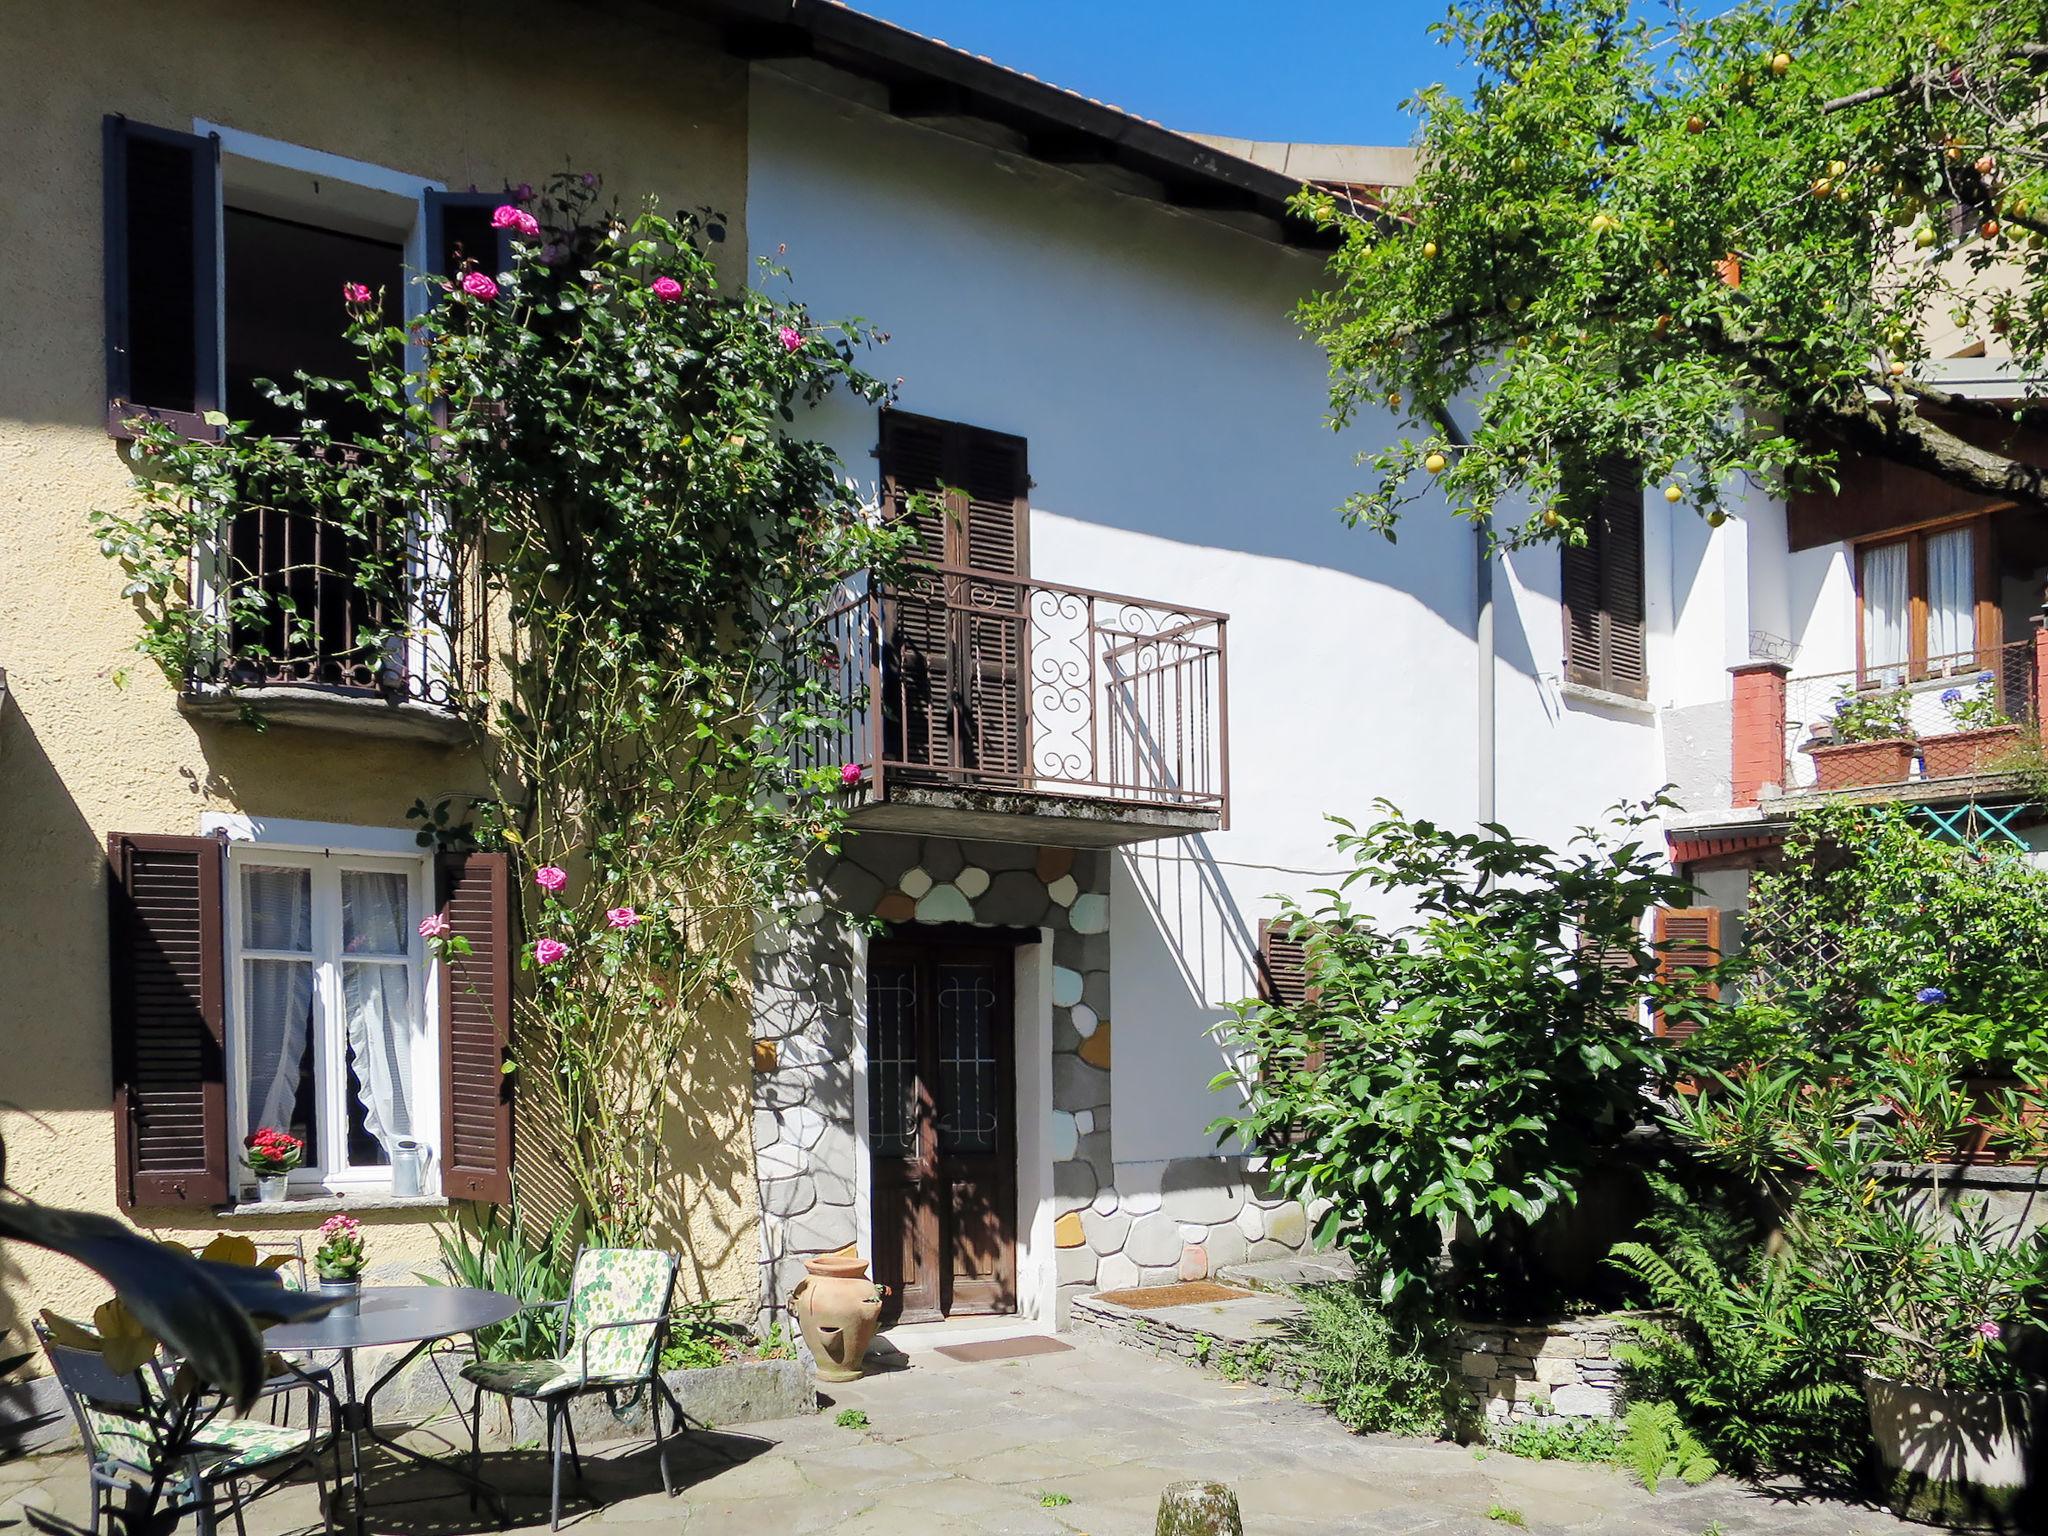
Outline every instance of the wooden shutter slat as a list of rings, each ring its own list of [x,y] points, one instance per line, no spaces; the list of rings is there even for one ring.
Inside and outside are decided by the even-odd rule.
[[[1675,908],[1658,907],[1655,912],[1653,937],[1659,955],[1658,976],[1666,982],[1712,967],[1721,959],[1721,909],[1708,907]],[[1682,1039],[1696,1031],[1698,1025],[1687,1019],[1666,1019],[1660,1010],[1655,1020],[1656,1033],[1672,1039]],[[1711,1000],[1719,996],[1718,985],[1710,983],[1701,988],[1701,995]]]
[[[454,936],[468,940],[470,955],[449,955],[440,966],[443,1192],[451,1198],[503,1203],[511,1199],[512,1078],[502,1070],[509,1052],[513,961],[512,894],[508,856],[498,853],[443,855],[437,862],[438,902]]]
[[[225,1083],[224,850],[214,838],[114,833],[109,838],[111,1044],[117,1160],[117,1201],[123,1207],[220,1205],[229,1199],[230,1175]]]
[[[204,414],[220,408],[219,244],[218,240],[219,140],[109,116],[103,119],[105,346],[108,429],[118,438],[132,436],[131,422],[142,415],[161,419],[187,435],[217,437],[220,429],[205,422]]]
[[[1566,678],[1572,683],[1634,697],[1646,697],[1646,640],[1641,489],[1633,467],[1614,460],[1600,465],[1597,497],[1585,516],[1585,544],[1563,546],[1560,558]]]

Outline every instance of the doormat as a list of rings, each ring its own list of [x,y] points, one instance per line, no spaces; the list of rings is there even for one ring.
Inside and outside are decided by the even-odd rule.
[[[1255,1293],[1205,1281],[1196,1281],[1097,1293],[1089,1299],[1135,1310],[1150,1310],[1176,1306],[1211,1303],[1251,1298]]]
[[[977,1363],[1071,1351],[1072,1346],[1050,1337],[1033,1335],[1005,1339],[989,1340],[937,1347],[934,1352],[962,1362]]]

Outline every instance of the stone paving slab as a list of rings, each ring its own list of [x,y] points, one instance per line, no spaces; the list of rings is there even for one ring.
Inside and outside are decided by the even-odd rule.
[[[1904,1536],[1921,1531],[1880,1512],[1836,1503],[1786,1503],[1725,1480],[1651,1496],[1609,1468],[1525,1460],[1449,1444],[1349,1434],[1318,1411],[1271,1389],[1227,1383],[1184,1366],[1079,1335],[1072,1353],[973,1365],[922,1353],[908,1367],[830,1388],[820,1414],[693,1436],[673,1457],[681,1495],[664,1499],[651,1452],[643,1443],[585,1448],[592,1489],[608,1502],[567,1504],[565,1529],[639,1528],[677,1536],[800,1536],[827,1532],[858,1536],[1150,1536],[1160,1490],[1178,1477],[1218,1477],[1237,1486],[1249,1536],[1499,1536],[1506,1527],[1485,1517],[1495,1506],[1520,1512],[1530,1531],[1578,1536],[1699,1536],[1716,1522],[1727,1536]],[[374,1536],[484,1536],[495,1528],[431,1472],[378,1476],[368,1522]],[[0,1465],[0,1526],[32,1501],[76,1520],[84,1514],[84,1471],[75,1453]],[[487,1454],[487,1474],[509,1502],[516,1530],[546,1530],[547,1466],[537,1451],[499,1447]],[[248,1510],[249,1536],[313,1536],[321,1514],[311,1482],[292,1485]],[[839,1429],[833,1418],[846,1407],[866,1413],[867,1429]]]

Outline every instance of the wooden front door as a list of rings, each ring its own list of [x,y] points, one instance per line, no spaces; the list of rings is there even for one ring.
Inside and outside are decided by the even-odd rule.
[[[883,706],[886,756],[890,762],[946,778],[1021,784],[1028,755],[1024,680],[1028,663],[1028,606],[1022,580],[1028,572],[1028,472],[1023,438],[892,410],[883,414],[880,455],[888,514],[915,526],[914,564],[893,587],[884,614]]]
[[[870,950],[868,1083],[875,1277],[891,1289],[884,1317],[916,1322],[953,1315],[1007,1313],[1016,1309],[1013,952],[1004,946],[907,939],[878,940]]]

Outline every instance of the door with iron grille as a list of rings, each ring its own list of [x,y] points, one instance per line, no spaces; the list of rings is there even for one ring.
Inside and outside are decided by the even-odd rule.
[[[868,1092],[875,1278],[891,1289],[884,1316],[915,1322],[953,1315],[1013,1312],[1016,1308],[1013,951],[984,943],[897,938],[877,941],[870,950],[868,977]]]

